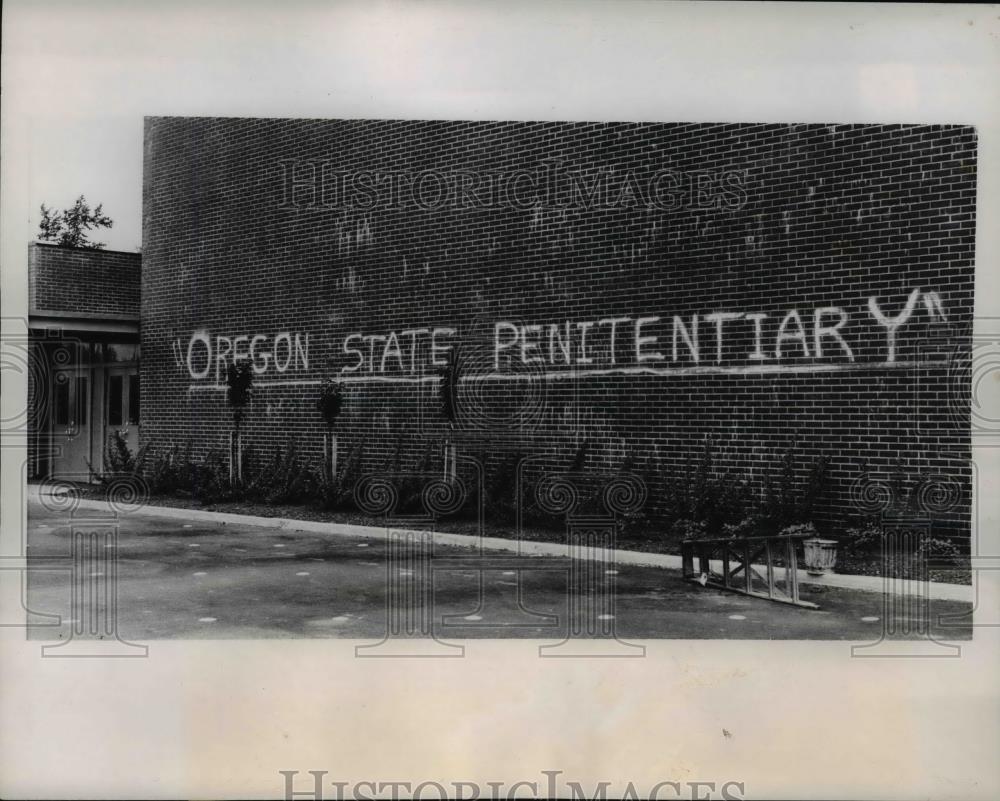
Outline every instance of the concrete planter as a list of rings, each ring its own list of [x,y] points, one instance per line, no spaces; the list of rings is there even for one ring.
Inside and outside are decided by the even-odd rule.
[[[837,541],[833,540],[817,538],[811,538],[803,541],[804,553],[804,560],[808,575],[819,576],[832,573],[836,563],[837,553]]]

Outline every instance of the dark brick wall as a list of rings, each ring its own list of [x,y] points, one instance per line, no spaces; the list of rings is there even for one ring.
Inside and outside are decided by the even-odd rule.
[[[460,368],[460,453],[547,453],[564,465],[582,440],[590,442],[588,467],[613,470],[631,456],[650,477],[653,504],[709,437],[720,469],[747,471],[759,482],[793,441],[805,460],[824,455],[831,459],[830,488],[821,518],[839,517],[862,470],[945,476],[959,482],[961,500],[949,515],[967,521],[970,445],[968,416],[948,402],[968,389],[947,356],[968,341],[973,311],[976,139],[970,127],[354,121],[147,118],[145,135],[142,341],[143,437],[159,444],[189,440],[201,451],[224,442],[229,417],[211,362],[229,339],[262,370],[246,426],[254,447],[272,447],[292,439],[317,459],[322,428],[314,404],[319,379],[339,375],[350,382],[340,433],[345,449],[363,440],[372,470],[401,450],[406,465],[445,432],[436,408],[430,335],[402,330],[453,328],[437,342],[457,349]],[[425,179],[422,208],[404,187],[394,206],[382,186],[374,204],[366,187],[385,174],[446,173],[450,189],[477,176],[553,175],[555,162],[587,184],[606,169],[611,192],[602,204],[569,203],[565,181],[546,197],[547,179],[515,181],[513,194],[490,195],[486,180],[475,186],[497,205],[486,209],[473,200],[437,203],[438,181]],[[580,364],[577,339],[567,366],[549,326],[568,322],[573,336],[590,320],[588,363]],[[833,334],[821,333],[822,355],[815,353],[815,313],[826,306],[844,311],[841,333],[854,361]],[[914,303],[889,359],[887,330],[869,309],[869,297],[889,316]],[[697,313],[700,360],[695,365],[681,337],[673,359],[674,314],[689,324]],[[805,339],[783,338],[781,359],[774,352],[780,324],[793,309],[799,312]],[[503,380],[493,375],[497,321],[541,329],[504,327],[500,336],[520,339],[501,353]],[[350,334],[390,336],[401,340],[399,355],[387,341],[351,339],[366,364],[356,370]],[[663,359],[638,362],[635,348],[636,318],[660,317],[643,325],[640,351]],[[363,174],[348,206],[337,173]],[[712,312],[742,314],[725,326],[720,351]],[[755,328],[747,314],[759,314],[765,359],[754,359]],[[619,318],[619,342],[612,355],[608,318]],[[295,334],[303,348],[308,335],[308,368],[295,353]],[[308,182],[317,170],[325,176],[324,193]],[[827,311],[820,321],[832,326],[840,312]],[[302,184],[288,194],[288,172]]]
[[[73,313],[139,316],[139,302],[141,254],[104,250],[68,248],[32,242],[29,246],[29,307],[32,312],[51,311]]]

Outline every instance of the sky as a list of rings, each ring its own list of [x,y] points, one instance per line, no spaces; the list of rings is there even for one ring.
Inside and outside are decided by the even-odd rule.
[[[29,136],[28,181],[31,204],[27,210],[33,233],[37,231],[40,204],[59,209],[69,207],[81,193],[85,195],[92,208],[98,203],[103,204],[103,210],[114,222],[112,229],[98,229],[91,233],[91,241],[104,242],[109,249],[135,251],[141,244],[142,159],[142,119],[137,117],[81,117],[72,122],[73,135],[67,135],[65,117],[49,118],[43,116],[30,119]]]
[[[870,9],[833,14],[810,3],[782,13],[801,17],[796,38],[767,18],[735,4],[728,27],[719,24],[717,2],[678,8],[671,3],[609,4],[427,4],[296,2],[191,3],[43,2],[8,1],[3,5],[4,233],[23,243],[36,235],[39,204],[63,208],[82,193],[116,222],[100,239],[113,249],[134,250],[141,245],[142,116],[148,114],[440,118],[848,121],[854,119],[915,122],[926,116],[926,90],[937,90],[935,114],[963,118],[970,101],[996,73],[996,38],[944,35],[965,23],[930,6],[909,15]],[[845,59],[874,50],[878,61],[860,60],[853,73],[833,82],[834,56]],[[743,47],[756,56],[747,69],[721,53],[738,54]],[[802,103],[824,85],[823,111]],[[784,68],[788,57],[806,62],[795,71]],[[981,10],[969,9],[969,22],[984,16]]]

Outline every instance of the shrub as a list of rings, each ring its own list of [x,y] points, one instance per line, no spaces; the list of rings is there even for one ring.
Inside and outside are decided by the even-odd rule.
[[[182,454],[176,446],[172,445],[153,452],[152,458],[148,461],[144,476],[151,494],[169,494],[176,491],[180,482]]]
[[[269,459],[258,465],[253,449],[248,448],[244,455],[244,480],[236,486],[230,487],[229,497],[236,500],[262,501],[269,504],[279,504],[294,503],[311,496],[315,489],[316,479],[311,470],[305,466],[299,456],[295,441],[290,439],[284,447],[279,446],[274,448]]]
[[[820,456],[813,460],[807,472],[803,490],[798,505],[797,514],[800,520],[808,520],[812,518],[815,507],[827,490],[829,458],[825,456]]]
[[[776,484],[769,473],[765,479],[761,513],[764,524],[775,531],[794,521],[796,504],[795,489],[795,443],[784,451],[779,461],[779,476]]]
[[[590,447],[590,443],[589,439],[584,439],[577,447],[569,465],[567,471],[571,473],[580,472],[584,469]]]
[[[228,460],[219,450],[212,448],[202,462],[196,465],[194,470],[195,482],[192,488],[193,494],[203,503],[223,502],[233,500],[237,497],[233,487],[229,481],[229,467]]]
[[[871,552],[881,549],[883,541],[889,532],[876,517],[870,517],[863,520],[861,525],[846,529],[840,541],[845,550],[857,552]],[[919,553],[929,558],[942,559],[952,559],[961,556],[961,550],[951,539],[944,537],[935,537],[932,533],[920,537],[917,548]]]
[[[736,522],[723,524],[722,533],[726,536],[735,537],[749,537],[759,534],[761,523],[761,519],[759,513],[752,513]]]
[[[714,535],[723,535],[726,526],[734,525],[746,516],[750,493],[750,485],[748,480],[738,477],[730,469],[717,476],[715,469],[712,442],[706,438],[701,456],[695,467],[688,458],[680,476],[675,476],[669,481],[666,489],[667,505],[667,518],[671,521],[697,521],[703,523],[707,533]]]
[[[764,527],[772,531],[777,531],[796,523],[807,523],[811,519],[815,506],[827,489],[827,477],[828,459],[824,456],[818,457],[809,465],[801,491],[797,485],[795,476],[796,458],[796,446],[794,442],[781,456],[779,477],[776,484],[769,474],[765,481],[763,499],[760,511]]]
[[[491,520],[512,521],[515,516],[515,500],[518,465],[524,457],[521,453],[511,453],[488,461],[485,470],[484,488],[485,494],[484,504],[486,516]]]
[[[405,513],[419,512],[423,511],[422,492],[432,470],[434,455],[433,443],[427,442],[415,466],[414,470],[402,473],[399,489],[399,511]],[[394,472],[399,476],[400,455],[397,451]]]
[[[359,443],[350,452],[339,468],[336,476],[331,477],[324,473],[316,483],[314,494],[315,501],[322,508],[327,510],[346,509],[354,507],[353,489],[358,480],[364,449],[363,443]]]
[[[779,536],[785,536],[789,537],[805,535],[810,537],[814,537],[818,536],[818,532],[812,522],[806,523],[797,523],[785,527],[778,532]]]
[[[102,485],[106,485],[123,476],[143,476],[148,449],[148,444],[141,446],[134,454],[129,447],[124,430],[115,430],[109,436],[105,445],[104,454],[104,464],[106,469],[102,471],[95,470],[94,466],[87,460],[90,475]]]
[[[300,502],[314,493],[316,480],[312,472],[301,463],[295,442],[291,440],[282,453],[279,449],[276,467],[273,473],[265,478],[265,501],[270,504],[283,504]]]
[[[449,427],[453,427],[457,419],[456,397],[458,380],[457,369],[457,355],[453,352],[446,367],[442,370],[439,386],[439,399],[442,415]]]
[[[184,455],[176,460],[174,468],[175,486],[173,491],[178,495],[193,497],[203,504],[232,500],[235,494],[228,478],[228,462],[219,450],[213,448],[200,460],[192,457],[190,443]]]
[[[735,524],[744,519],[746,507],[750,492],[748,480],[735,478],[728,470],[721,478],[714,482],[710,483],[706,498],[705,517],[706,526],[709,531],[716,534],[722,533],[725,526]]]
[[[645,529],[649,523],[649,515],[648,508],[645,504],[643,507],[619,515],[617,521],[618,533],[620,537],[627,538],[635,536]],[[649,470],[645,468],[646,462],[642,466],[633,452],[628,450],[619,469],[620,473],[634,474],[642,481],[648,492],[650,485],[650,479]]]
[[[689,539],[702,539],[709,535],[704,522],[688,519],[679,519],[674,522],[671,528],[673,536],[682,540]]]
[[[882,527],[876,518],[866,518],[861,525],[849,527],[844,531],[840,541],[845,550],[862,551],[868,551],[880,546],[884,533]]]
[[[949,539],[931,536],[928,536],[921,539],[920,546],[921,553],[930,558],[948,560],[957,558],[961,555],[961,551],[955,543]]]

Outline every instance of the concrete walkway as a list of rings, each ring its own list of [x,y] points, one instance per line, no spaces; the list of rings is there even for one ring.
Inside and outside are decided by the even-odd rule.
[[[386,539],[389,531],[384,527],[215,512],[191,508],[145,505],[128,515],[146,515],[160,518],[246,526],[260,526],[282,531],[311,533],[343,537]],[[426,533],[439,545],[513,553],[524,556],[568,557],[571,549],[565,544],[478,536],[436,531]],[[830,574],[816,577],[799,570],[799,583],[884,594],[889,586],[883,577],[873,576]],[[681,570],[681,556],[623,549],[615,549],[612,560],[617,564]],[[976,598],[974,586],[930,581],[925,588],[930,599],[974,603]],[[110,506],[104,500],[80,499],[76,508],[111,513]],[[893,585],[893,592],[917,595],[922,591],[917,582],[901,581]],[[28,498],[38,498],[40,489],[38,485],[28,485]],[[759,573],[766,573],[765,565],[752,565]],[[713,561],[712,568],[721,571],[721,562]]]
[[[492,541],[489,553],[469,546],[478,539],[445,534],[434,538],[433,558],[421,562],[419,550],[398,550],[379,527],[316,524],[196,512],[149,508],[120,516],[109,526],[107,505],[87,500],[74,510],[46,508],[37,496],[28,500],[27,602],[35,615],[28,632],[30,639],[70,644],[95,622],[71,602],[74,574],[88,597],[117,597],[117,633],[130,644],[159,639],[351,638],[371,641],[365,648],[395,647],[401,642],[441,650],[438,640],[517,638],[550,641],[553,648],[573,635],[634,656],[637,646],[615,644],[646,639],[739,639],[840,640],[866,645],[892,640],[925,640],[927,628],[938,643],[970,639],[971,604],[950,601],[888,605],[880,594],[836,587],[802,586],[802,598],[820,609],[805,609],[692,584],[670,567],[621,562],[580,571],[581,563],[567,560],[560,545],[531,543],[531,558],[510,555],[518,543]],[[73,549],[82,542],[98,557],[73,574]],[[942,650],[952,647],[928,642],[899,643]],[[103,532],[118,532],[106,546]],[[581,574],[590,589],[580,592]],[[401,631],[413,637],[388,636]]]

